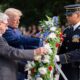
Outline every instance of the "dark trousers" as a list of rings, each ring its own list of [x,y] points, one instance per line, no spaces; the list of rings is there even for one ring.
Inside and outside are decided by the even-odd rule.
[[[27,74],[28,74],[26,70],[26,72],[24,71],[25,67],[25,64],[28,64],[25,62],[21,62],[19,63],[18,64],[18,69],[17,80],[22,80],[27,79]]]
[[[69,80],[80,80],[80,70],[79,66],[75,66],[71,64],[66,64],[68,65],[62,65],[62,69],[64,73],[68,79]],[[60,76],[59,80],[64,80],[62,76],[60,74]]]

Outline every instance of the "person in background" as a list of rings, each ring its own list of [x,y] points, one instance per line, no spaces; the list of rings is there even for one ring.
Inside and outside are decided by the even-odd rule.
[[[35,60],[35,56],[38,55],[42,55],[48,52],[45,50],[47,49],[43,48],[43,47],[32,50],[27,49],[29,50],[27,50],[14,48],[14,47],[9,46],[7,42],[2,36],[8,28],[7,25],[8,25],[8,21],[9,17],[5,14],[0,12],[0,80],[17,80],[17,61],[24,60]]]
[[[71,5],[65,6],[66,10],[66,17],[69,25],[70,23],[71,26],[65,29],[63,34],[64,40],[62,44],[58,53],[59,54],[55,56],[54,61],[59,62],[62,64],[62,70],[68,79],[69,80],[80,80],[80,4],[73,4],[75,5]],[[60,80],[65,80],[61,77],[63,76],[60,76]]]
[[[22,26],[19,28],[23,35],[27,34],[26,33],[26,31],[25,27]]]
[[[43,38],[43,35],[41,35],[45,32],[43,32],[43,28],[40,26],[38,26],[38,33],[36,33],[36,37]]]
[[[27,27],[26,27],[25,31],[25,35],[30,36],[31,36],[32,28],[31,26]]]
[[[36,37],[36,35],[38,32],[38,27],[37,26],[33,24],[31,27],[32,27],[31,34],[32,37]]]

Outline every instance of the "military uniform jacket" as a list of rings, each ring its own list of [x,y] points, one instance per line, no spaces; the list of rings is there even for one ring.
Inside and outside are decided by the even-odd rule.
[[[80,26],[79,25],[76,31],[78,31],[78,32],[75,33],[78,33],[78,34],[73,36],[72,39],[71,43],[72,42],[76,44],[76,46],[72,45],[74,46],[72,46],[74,50],[68,51],[69,52],[65,51],[68,53],[64,54],[66,53],[59,55],[60,59],[60,63],[63,64],[69,63],[80,62],[80,46],[79,48],[80,44],[80,35],[79,37],[80,34],[79,34],[80,31],[79,30]],[[64,39],[66,37],[66,33],[64,33]],[[69,39],[68,41],[64,41],[66,45],[66,43],[69,44],[66,42],[69,42]],[[73,29],[71,27],[70,29],[68,28],[69,31]],[[64,47],[62,48],[68,49],[68,47]],[[68,30],[63,31],[66,32]],[[75,31],[71,31],[74,33]],[[76,47],[77,46],[77,49],[75,49]],[[64,46],[63,44],[62,46]],[[77,44],[78,44],[79,45],[77,45]],[[62,52],[62,51],[61,50],[61,52]],[[64,52],[64,51],[63,50],[63,52]]]
[[[62,54],[66,54],[72,52],[74,53],[73,51],[76,51],[77,50],[80,49],[80,26],[78,26],[74,31],[73,28],[67,28],[67,29],[65,29],[64,34],[63,34],[64,40],[59,51],[59,53],[57,53],[62,55]],[[78,71],[79,71],[79,65],[80,65],[80,63],[78,62],[69,63],[67,62],[67,57],[65,56],[65,61],[63,60],[63,57],[62,58],[60,57],[60,59],[62,59],[61,61],[61,63],[63,63],[66,62],[67,64],[62,64],[62,69],[64,73],[67,77],[69,80],[79,80],[79,79],[77,79],[79,76],[78,76],[80,74]],[[71,54],[71,55],[74,55],[75,57],[73,57],[73,60],[75,60],[78,56],[75,56],[75,55],[78,55],[75,53],[75,54]],[[65,80],[60,76],[60,80]],[[68,61],[71,62],[71,61]],[[75,58],[75,57],[77,57]]]
[[[58,54],[64,54],[65,52],[65,54],[71,51],[73,51],[77,49],[80,49],[80,26],[78,26],[76,30],[73,30],[73,28],[68,28],[64,31],[63,36],[64,40],[62,44]]]

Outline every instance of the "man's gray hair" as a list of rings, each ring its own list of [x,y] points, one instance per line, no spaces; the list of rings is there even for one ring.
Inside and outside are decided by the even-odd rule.
[[[22,16],[22,12],[20,10],[13,8],[10,8],[6,9],[4,13],[8,15],[8,16],[13,15]]]
[[[9,17],[4,13],[0,12],[0,21],[5,23],[9,23],[8,22]]]

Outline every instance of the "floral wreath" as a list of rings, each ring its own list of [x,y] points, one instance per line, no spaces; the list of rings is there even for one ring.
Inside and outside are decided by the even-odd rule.
[[[49,20],[45,21],[45,20],[40,22],[40,24],[45,30],[49,29],[50,33],[47,37],[45,42],[44,47],[48,50],[48,54],[46,54],[42,56],[38,55],[35,57],[35,61],[28,61],[28,65],[27,63],[26,66],[25,70],[28,71],[28,80],[54,80],[55,78],[55,76],[53,76],[53,73],[55,69],[54,60],[54,56],[57,54],[58,48],[61,44],[63,40],[61,30],[59,27],[54,26],[53,19],[47,16],[47,19]]]

